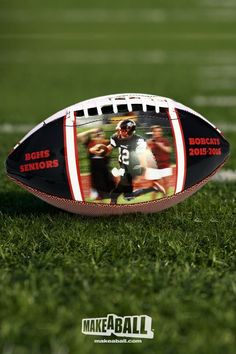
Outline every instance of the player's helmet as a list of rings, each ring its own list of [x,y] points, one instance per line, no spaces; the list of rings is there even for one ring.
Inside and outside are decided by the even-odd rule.
[[[125,119],[125,120],[120,121],[117,126],[117,130],[119,135],[123,135],[124,137],[123,133],[126,133],[126,136],[132,136],[136,128],[136,124],[133,120],[129,119]]]

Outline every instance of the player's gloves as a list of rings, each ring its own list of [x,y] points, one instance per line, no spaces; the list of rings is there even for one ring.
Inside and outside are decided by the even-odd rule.
[[[119,169],[115,167],[115,168],[112,169],[111,172],[114,177],[124,176],[125,170],[126,169],[121,168]]]

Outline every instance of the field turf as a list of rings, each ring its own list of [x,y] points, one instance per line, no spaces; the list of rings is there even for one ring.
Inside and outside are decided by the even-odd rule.
[[[107,0],[67,1],[0,0],[0,247],[0,352],[4,354],[188,354],[234,354],[236,346],[236,303],[235,214],[236,182],[210,182],[194,196],[182,203],[159,214],[145,215],[140,214],[115,217],[91,218],[67,214],[48,205],[13,184],[5,175],[4,161],[8,153],[24,133],[18,133],[19,124],[34,125],[58,110],[86,98],[121,92],[140,92],[157,94],[174,98],[194,108],[220,127],[225,125],[225,135],[231,144],[231,157],[224,168],[236,171],[236,131],[235,127],[236,105],[236,6],[233,0],[190,0],[126,1],[112,2]],[[81,319],[88,317],[103,317],[112,312],[120,316],[146,314],[153,318],[154,339],[143,340],[142,344],[95,344],[93,336],[86,336],[81,333]]]

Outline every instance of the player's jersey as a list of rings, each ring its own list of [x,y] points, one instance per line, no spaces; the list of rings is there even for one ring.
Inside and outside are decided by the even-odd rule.
[[[146,142],[143,137],[140,136],[135,134],[132,136],[126,139],[120,139],[115,133],[110,139],[110,144],[111,144],[113,148],[118,148],[119,153],[118,158],[120,165],[120,167],[125,169],[125,171],[130,173],[133,176],[142,174],[141,173],[141,168],[140,161],[138,156],[144,152],[146,152],[145,151],[147,147]]]
[[[170,163],[170,153],[168,152],[163,151],[156,143],[154,139],[151,139],[147,141],[148,145],[151,150],[159,168],[165,168],[169,167]],[[161,137],[157,139],[157,142],[161,143],[166,147],[170,147],[170,143],[168,139],[164,137]]]

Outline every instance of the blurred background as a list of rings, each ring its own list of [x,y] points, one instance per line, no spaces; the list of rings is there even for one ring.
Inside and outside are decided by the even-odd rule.
[[[84,99],[100,95],[123,92],[142,92],[166,96],[178,100],[200,112],[214,122],[224,123],[233,121],[236,113],[236,2],[232,0],[157,0],[136,1],[122,0],[115,2],[106,0],[94,1],[62,0],[52,1],[14,0],[8,1],[0,0],[0,121],[4,123],[29,123],[33,125],[64,107]]]

